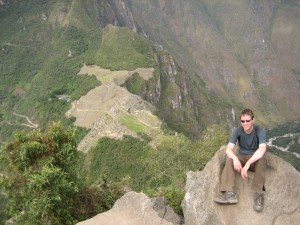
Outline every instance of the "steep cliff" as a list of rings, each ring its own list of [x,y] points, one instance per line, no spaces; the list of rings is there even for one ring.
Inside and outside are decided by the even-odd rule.
[[[33,5],[41,5],[27,10],[25,3],[20,2],[1,0],[1,9],[8,10],[20,4],[20,12],[3,21],[3,26],[13,23],[13,29],[1,33],[2,49],[1,54],[7,59],[8,53],[21,47],[24,52],[30,50],[21,46],[31,46],[32,52],[23,54],[35,56],[41,54],[45,59],[63,54],[74,58],[85,52],[87,56],[82,56],[81,62],[91,62],[103,67],[98,57],[104,57],[111,62],[123,60],[110,55],[103,55],[102,51],[93,56],[90,50],[95,51],[104,43],[97,43],[97,38],[101,40],[102,29],[111,24],[117,27],[128,27],[133,31],[152,41],[154,57],[156,61],[155,77],[146,82],[138,94],[156,106],[158,114],[170,127],[196,138],[206,126],[213,123],[226,123],[232,127],[236,124],[235,117],[244,106],[255,109],[257,122],[262,123],[266,126],[272,126],[274,121],[281,122],[298,118],[300,109],[299,78],[300,40],[299,20],[300,6],[299,1],[222,1],[218,0],[208,1],[193,1],[183,2],[178,0],[150,1],[140,0],[74,0],[31,3]],[[65,34],[69,35],[62,47],[54,47]],[[36,63],[28,65],[37,67],[42,64],[41,56]],[[27,77],[33,77],[36,72],[29,72],[35,69],[30,68]],[[69,48],[67,53],[59,53],[63,48]],[[3,75],[7,78],[12,76],[5,71]],[[3,19],[8,18],[8,14],[2,13]],[[39,30],[33,29],[33,24],[38,25]],[[20,73],[15,71],[7,71],[13,74]],[[48,48],[44,53],[38,53]],[[94,39],[89,41],[87,36]],[[73,49],[64,45],[71,45]]]
[[[255,1],[222,1],[218,0],[210,1],[195,1],[183,2],[178,0],[152,1],[134,0],[114,1],[108,1],[115,16],[115,24],[130,27],[134,30],[150,38],[156,45],[170,52],[181,68],[191,73],[186,74],[196,80],[202,79],[205,83],[205,92],[221,97],[224,101],[240,108],[247,106],[254,108],[258,113],[262,122],[266,122],[266,118],[273,120],[298,117],[300,107],[299,88],[299,69],[300,46],[299,41],[300,36],[299,25],[299,18],[300,8],[299,1],[267,1],[263,2]]]

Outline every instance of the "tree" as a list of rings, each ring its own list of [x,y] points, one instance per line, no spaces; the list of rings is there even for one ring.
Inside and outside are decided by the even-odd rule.
[[[1,152],[3,159],[7,161],[8,165],[5,172],[5,176],[1,176],[1,185],[8,195],[9,201],[8,206],[10,215],[15,217],[16,223],[23,224],[73,224],[74,220],[72,213],[72,204],[74,204],[73,195],[79,192],[80,185],[75,167],[78,154],[75,142],[75,133],[76,129],[72,128],[64,129],[60,123],[52,123],[44,135],[39,130],[35,130],[30,133],[19,132],[14,134],[14,140],[5,146]]]

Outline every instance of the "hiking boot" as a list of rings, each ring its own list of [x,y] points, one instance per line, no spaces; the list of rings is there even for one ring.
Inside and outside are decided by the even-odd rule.
[[[237,196],[236,198],[236,193],[234,192],[227,192],[221,196],[214,199],[215,202],[219,204],[233,204],[238,203]]]
[[[264,202],[264,193],[262,192],[256,192],[255,194],[255,198],[254,205],[253,207],[256,212],[261,212],[263,210]]]

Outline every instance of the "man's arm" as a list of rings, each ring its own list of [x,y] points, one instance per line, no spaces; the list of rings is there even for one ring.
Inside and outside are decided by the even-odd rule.
[[[263,157],[267,150],[267,146],[266,143],[263,143],[259,145],[259,147],[252,156],[247,162],[243,168],[242,167],[241,174],[242,178],[247,178],[247,172],[250,167],[250,165],[257,161],[258,160]]]
[[[234,169],[238,172],[240,172],[242,168],[241,162],[239,160],[236,155],[233,151],[235,144],[231,143],[228,143],[227,147],[226,148],[226,153],[227,157],[233,160]]]

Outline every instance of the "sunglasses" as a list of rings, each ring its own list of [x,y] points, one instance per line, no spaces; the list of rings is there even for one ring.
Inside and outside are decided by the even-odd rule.
[[[247,122],[247,123],[251,121],[251,119],[249,120],[240,120],[242,124],[243,123]]]

